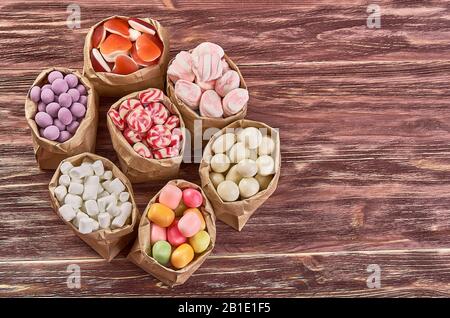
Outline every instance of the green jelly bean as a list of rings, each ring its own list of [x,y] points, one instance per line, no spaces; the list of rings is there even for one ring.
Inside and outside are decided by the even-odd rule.
[[[163,265],[167,265],[169,263],[171,254],[171,244],[166,241],[157,241],[153,246],[152,251],[152,255],[155,260],[159,263]]]

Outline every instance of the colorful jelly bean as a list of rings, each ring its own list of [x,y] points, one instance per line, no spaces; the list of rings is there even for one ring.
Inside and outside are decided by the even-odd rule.
[[[203,203],[203,199],[202,195],[198,190],[190,188],[183,190],[182,194],[184,203],[189,207],[194,208],[201,206]]]
[[[158,241],[166,241],[167,239],[167,237],[166,228],[158,226],[155,222],[151,226],[151,243],[152,245],[156,243]]]
[[[176,268],[176,269],[180,269],[185,267],[193,260],[194,256],[194,251],[190,244],[184,243],[177,247],[173,252],[170,259],[172,266]]]
[[[206,231],[202,230],[203,231],[200,231],[192,237],[189,238],[189,243],[192,247],[195,253],[199,254],[200,253],[204,252],[208,247],[210,243],[210,237],[208,233]]]
[[[200,220],[201,224],[200,228],[201,230],[205,230],[206,226],[206,223],[202,213],[201,212],[198,208],[188,208],[190,209],[186,209],[183,213],[183,215],[187,214],[187,213],[191,212],[196,214]]]
[[[148,211],[147,216],[152,222],[162,227],[167,227],[171,225],[175,218],[175,214],[172,209],[160,203],[153,203],[150,207]]]
[[[156,261],[162,265],[168,265],[168,264],[171,259],[171,254],[172,248],[170,244],[166,241],[158,241],[153,245],[152,250],[152,256]],[[183,249],[184,250],[180,250],[177,254],[176,260],[177,264],[182,264],[184,263],[182,262],[187,260],[189,255],[188,252]]]
[[[197,214],[193,212],[188,212],[181,217],[178,223],[178,230],[179,228],[181,234],[186,237],[191,237],[193,236],[200,231],[201,227],[201,220]]]
[[[177,186],[168,184],[161,191],[159,197],[159,202],[174,210],[177,208],[182,198],[182,191]]]
[[[172,246],[176,247],[182,244],[187,242],[187,238],[183,235],[181,233],[178,228],[178,226],[179,220],[175,219],[173,223],[167,228],[167,239]]]

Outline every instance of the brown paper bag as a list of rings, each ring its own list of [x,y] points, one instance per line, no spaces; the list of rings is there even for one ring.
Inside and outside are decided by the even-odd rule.
[[[280,174],[281,161],[280,148],[280,141],[278,131],[263,123],[249,120],[239,120],[227,126],[213,136],[205,147],[202,160],[200,164],[199,172],[203,189],[210,201],[214,209],[217,218],[240,232],[243,227],[259,206],[261,206],[273,193],[277,187]],[[275,163],[276,171],[267,189],[261,191],[252,197],[244,200],[229,202],[224,202],[219,196],[209,177],[210,169],[210,165],[204,160],[212,155],[211,147],[214,142],[220,135],[224,134],[227,128],[237,128],[240,127],[244,128],[249,127],[264,128],[268,129],[268,135],[275,137],[275,149],[273,154]]]
[[[197,270],[206,259],[214,247],[216,238],[216,230],[214,213],[209,201],[199,186],[181,179],[168,181],[168,184],[176,185],[182,189],[187,188],[194,188],[202,192],[204,200],[204,204],[200,209],[205,219],[206,227],[211,239],[209,247],[201,255],[196,255],[193,261],[185,267],[179,270],[175,270],[164,266],[160,264],[146,253],[151,247],[150,241],[151,225],[146,215],[152,203],[156,203],[161,190],[151,199],[145,210],[140,222],[139,227],[138,236],[127,258],[132,262],[161,281],[170,286],[174,286],[182,284]]]
[[[38,128],[33,118],[37,112],[37,104],[32,101],[29,97],[29,91],[25,102],[25,115],[28,125],[31,129],[31,133],[33,142],[34,153],[40,169],[55,169],[63,159],[85,152],[95,152],[97,128],[98,124],[98,96],[89,80],[78,72],[67,68],[49,68],[42,71],[33,83],[32,87],[36,85],[42,86],[48,83],[46,78],[50,72],[56,70],[66,74],[72,73],[76,75],[81,83],[86,87],[87,95],[87,109],[84,120],[83,118],[78,129],[73,137],[63,143],[48,140],[40,136]]]
[[[185,134],[185,126],[182,117],[176,107],[171,102],[168,97],[164,95],[163,103],[171,113],[179,116],[180,120],[180,127],[183,133],[183,138],[179,155],[176,157],[158,160],[159,159],[148,159],[138,155],[132,147],[126,140],[122,133],[114,124],[107,114],[107,126],[111,136],[113,147],[117,154],[122,171],[125,173],[132,183],[140,183],[150,181],[166,179],[170,179],[177,176],[179,171],[180,165],[182,161],[184,152],[186,135]],[[138,99],[138,95],[140,90],[123,97],[112,105],[110,109],[117,109],[123,101],[133,98]]]
[[[190,131],[192,140],[194,140],[195,136],[201,136],[204,146],[209,140],[203,140],[203,133],[209,128],[216,128],[221,129],[224,127],[237,120],[242,119],[247,115],[247,103],[241,111],[231,116],[224,118],[213,118],[203,117],[189,107],[175,95],[175,89],[174,85],[167,75],[166,77],[166,84],[168,96],[179,110],[183,117],[187,129]],[[234,70],[239,74],[240,80],[240,87],[246,89],[248,88],[243,77],[237,65],[225,54],[224,58],[228,62],[230,69]],[[201,131],[199,126],[194,127],[194,120],[202,120]],[[173,59],[169,62],[169,66],[172,63]]]
[[[50,181],[49,188],[50,198],[51,204],[55,212],[61,219],[65,223],[73,230],[75,234],[79,237],[105,259],[109,262],[125,247],[136,237],[137,231],[135,231],[139,223],[140,215],[135,201],[132,187],[130,182],[117,166],[107,159],[103,157],[90,153],[83,153],[63,160]],[[114,177],[118,177],[122,181],[130,195],[130,199],[133,206],[131,217],[131,223],[128,219],[128,224],[119,229],[111,230],[107,230],[101,229],[88,234],[81,234],[76,227],[70,222],[65,221],[60,215],[58,211],[60,205],[54,194],[54,190],[58,185],[58,180],[61,174],[60,167],[63,162],[69,162],[76,166],[80,165],[85,158],[95,161],[100,159],[103,163],[105,170],[111,170]]]
[[[84,47],[84,58],[83,75],[87,77],[92,83],[100,96],[122,96],[132,92],[142,90],[146,88],[153,87],[164,90],[164,85],[168,62],[170,48],[168,31],[157,21],[149,18],[139,18],[155,27],[160,38],[164,45],[164,49],[160,58],[157,64],[143,68],[131,74],[125,75],[103,72],[97,72],[93,69],[90,57],[91,45],[91,39],[94,29],[99,25],[112,18],[129,18],[122,16],[113,16],[103,20],[91,27],[86,37]]]

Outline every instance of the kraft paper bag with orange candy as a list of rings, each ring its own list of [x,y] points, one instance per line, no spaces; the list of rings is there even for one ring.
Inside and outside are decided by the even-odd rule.
[[[46,138],[40,133],[38,124],[36,124],[35,117],[37,113],[46,110],[39,110],[39,104],[30,98],[31,88],[27,95],[25,103],[25,115],[27,123],[31,130],[34,152],[38,164],[41,169],[53,169],[57,168],[61,161],[66,158],[85,152],[95,152],[98,121],[98,96],[91,82],[85,77],[78,72],[67,68],[54,67],[46,69],[41,72],[33,83],[32,88],[36,86],[41,87],[48,84],[48,75],[55,71],[60,72],[64,75],[73,74],[78,78],[78,83],[84,85],[85,95],[85,105],[86,103],[84,118],[79,121],[79,125],[71,138],[63,142],[53,141]]]
[[[164,89],[165,80],[170,48],[168,31],[158,21],[148,18],[132,18],[121,16],[112,16],[101,21],[93,26],[89,31],[86,37],[84,47],[84,60],[83,73],[92,83],[100,96],[121,96],[150,87]],[[148,39],[153,39],[160,49],[161,53],[159,57],[153,61],[147,62],[141,59],[136,48],[137,42],[141,43],[141,50],[145,53],[147,45]],[[94,62],[97,60],[93,56],[93,45],[96,45],[99,49],[95,52],[101,61],[103,56],[108,56],[100,53],[102,50],[102,43],[104,44],[103,51],[108,52],[114,49],[114,45],[120,47],[116,51],[111,53],[108,58],[111,59],[104,66],[112,72],[98,71],[94,70],[94,65],[98,69],[103,68]],[[120,61],[119,66],[115,72],[122,73],[127,65],[133,64],[131,60],[136,61],[139,69],[131,73],[124,75],[113,73],[116,59],[120,54]],[[128,21],[139,21],[131,24],[139,30],[137,33],[128,33],[129,41],[119,34],[127,32],[126,27],[127,25],[132,28]],[[118,22],[116,26],[109,22],[119,19],[124,23]],[[142,34],[142,40],[135,38]],[[93,38],[97,42],[93,44]],[[152,29],[155,34],[151,35]],[[112,38],[108,39],[112,34]]]
[[[140,222],[138,232],[138,236],[127,258],[132,262],[161,281],[170,286],[174,286],[182,284],[200,267],[214,248],[216,237],[215,215],[211,205],[205,194],[198,185],[180,179],[168,181],[167,185],[172,185],[182,189],[192,188],[201,192],[203,199],[202,205],[198,208],[202,214],[204,219],[205,230],[209,235],[210,239],[209,243],[204,251],[195,255],[192,261],[184,267],[180,269],[175,268],[169,264],[165,266],[157,262],[153,257],[149,255],[152,248],[151,233],[153,223],[147,218],[147,213],[154,202],[159,202],[159,197],[162,189],[151,199],[146,208]],[[185,204],[181,203],[175,210],[175,215],[179,212],[183,213],[182,209],[178,209]]]

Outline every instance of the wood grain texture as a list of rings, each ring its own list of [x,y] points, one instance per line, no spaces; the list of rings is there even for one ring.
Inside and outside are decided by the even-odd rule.
[[[450,172],[450,61],[449,57],[450,3],[436,1],[380,2],[383,12],[381,30],[370,30],[365,27],[366,1],[341,1],[331,5],[324,1],[258,3],[185,1],[139,2],[129,6],[115,0],[103,6],[96,1],[78,1],[82,9],[82,29],[73,31],[65,27],[67,3],[2,1],[0,13],[0,115],[0,217],[0,296],[51,295],[76,296],[239,296],[449,296]],[[249,119],[261,121],[280,129],[282,145],[282,174],[277,192],[255,213],[240,234],[218,221],[216,247],[212,255],[186,285],[168,289],[125,260],[126,250],[109,265],[60,222],[50,207],[46,188],[53,172],[39,172],[34,159],[30,134],[24,119],[23,101],[28,88],[41,69],[54,65],[80,69],[82,65],[82,47],[87,29],[98,20],[117,13],[140,17],[143,11],[159,20],[171,30],[171,56],[204,40],[220,43],[240,67],[250,90]],[[106,111],[115,99],[101,98],[97,153],[117,162],[106,126]],[[65,286],[67,264],[80,264],[85,281],[81,290],[70,290]],[[141,211],[164,182],[133,186]],[[366,287],[366,266],[374,263],[382,267],[382,290],[371,290]],[[183,164],[179,177],[199,183],[198,164]]]

